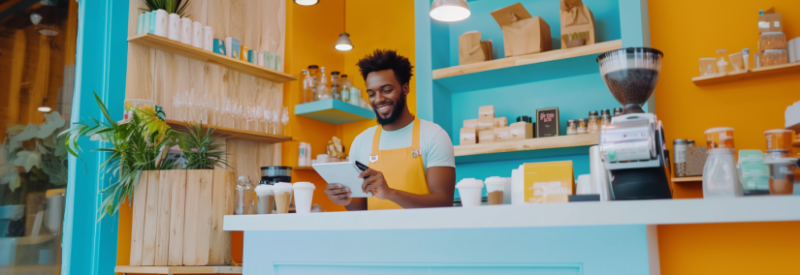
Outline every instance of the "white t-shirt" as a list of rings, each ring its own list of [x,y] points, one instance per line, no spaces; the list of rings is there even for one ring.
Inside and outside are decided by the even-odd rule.
[[[437,124],[424,120],[420,119],[421,123],[420,130],[420,149],[425,169],[429,167],[455,167],[454,150],[451,140],[447,133]],[[386,150],[410,147],[412,142],[412,136],[414,121],[403,128],[393,131],[382,130],[379,145],[379,150]],[[378,126],[373,126],[364,131],[356,137],[350,149],[349,154],[351,161],[357,161],[369,165],[369,157],[371,153],[375,131]]]

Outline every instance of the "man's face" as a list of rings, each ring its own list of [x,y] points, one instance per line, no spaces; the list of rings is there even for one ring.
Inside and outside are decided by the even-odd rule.
[[[384,125],[391,124],[397,120],[406,106],[406,98],[409,89],[408,85],[401,85],[396,78],[393,70],[389,69],[369,73],[366,80],[367,92],[369,97],[369,101],[376,114],[377,120],[379,124]]]

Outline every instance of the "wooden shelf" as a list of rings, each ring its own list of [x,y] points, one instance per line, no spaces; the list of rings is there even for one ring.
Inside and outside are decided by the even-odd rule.
[[[549,149],[575,149],[561,152],[552,152],[548,154],[540,155],[536,157],[576,154],[588,154],[587,147],[598,144],[600,139],[598,132],[593,134],[587,134],[564,136],[540,138],[497,142],[483,144],[465,145],[454,146],[455,155],[457,163],[485,161],[517,158],[520,156],[496,156],[490,159],[486,155],[491,154],[504,153],[525,152]],[[529,156],[528,154],[523,156]]]
[[[622,44],[621,40],[613,40],[580,47],[548,51],[547,52],[504,58],[482,62],[457,66],[435,70],[433,70],[433,79],[438,79],[481,72],[500,69],[545,62],[588,55],[598,54],[622,48]]]
[[[736,72],[723,75],[719,75],[701,76],[692,78],[692,81],[698,86],[710,85],[714,84],[737,81],[752,78],[760,77],[770,75],[786,74],[787,73],[800,72],[800,62],[791,63],[751,69],[746,72]]]
[[[235,59],[176,41],[163,37],[147,33],[134,36],[128,38],[128,42],[159,49],[168,52],[180,55],[194,59],[218,65],[233,70],[251,75],[278,83],[284,83],[298,79],[295,76],[243,61]]]
[[[332,99],[325,100],[295,105],[295,115],[304,117],[336,125],[374,119],[375,115],[373,111],[338,100]]]
[[[695,176],[691,177],[673,177],[672,180],[674,182],[702,182],[702,176]]]
[[[242,274],[242,267],[238,266],[115,266],[115,273],[140,274]]]
[[[293,140],[292,137],[287,136],[266,134],[266,133],[252,131],[235,129],[211,125],[207,125],[203,124],[203,130],[204,130],[210,127],[215,128],[214,135],[222,135],[230,137],[230,138],[246,140],[268,143],[279,143]],[[166,119],[167,124],[174,128],[185,129],[186,127],[185,123],[181,121]]]
[[[313,167],[309,166],[294,166],[292,167],[293,171],[315,171]]]

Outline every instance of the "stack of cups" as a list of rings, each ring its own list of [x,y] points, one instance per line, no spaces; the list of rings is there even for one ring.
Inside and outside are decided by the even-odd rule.
[[[488,201],[490,205],[498,205],[503,204],[506,196],[506,189],[509,189],[510,183],[510,178],[505,178],[494,176],[495,177],[490,177],[485,180],[485,185],[486,185]]]
[[[310,213],[313,195],[315,189],[315,185],[309,182],[298,182],[293,184],[296,213]]]
[[[292,197],[292,192],[293,188],[291,183],[279,182],[274,185],[273,190],[275,198],[275,202],[276,206],[277,214],[284,214],[288,213],[290,204]]]
[[[261,184],[255,188],[258,199],[257,214],[271,214],[273,209],[274,201],[274,194],[273,190],[274,186],[265,184]]]
[[[481,205],[481,193],[484,185],[483,181],[478,179],[472,178],[467,178],[461,180],[456,186],[459,192],[462,204],[462,207],[473,207]]]

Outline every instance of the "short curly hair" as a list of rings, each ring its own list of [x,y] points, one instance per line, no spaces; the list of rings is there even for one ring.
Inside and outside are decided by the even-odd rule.
[[[397,54],[396,50],[378,49],[371,54],[359,60],[357,64],[365,81],[369,73],[383,70],[392,69],[399,83],[403,85],[408,83],[413,75],[411,70],[414,68],[411,64],[408,58]]]

